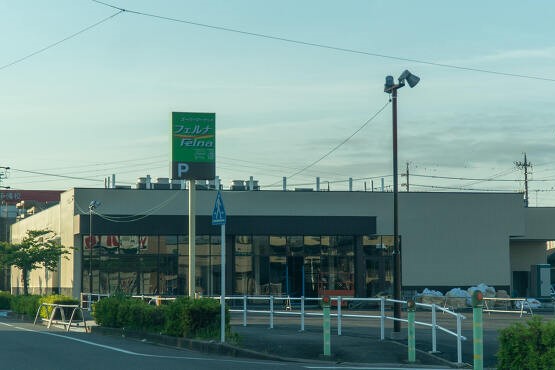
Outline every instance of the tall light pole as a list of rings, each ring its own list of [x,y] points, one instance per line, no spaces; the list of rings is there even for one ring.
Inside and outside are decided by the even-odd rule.
[[[419,82],[420,78],[412,74],[406,69],[398,79],[398,83],[396,85],[392,76],[386,76],[384,88],[384,92],[391,94],[392,103],[393,161],[393,230],[394,228],[393,237],[394,270],[393,273],[393,298],[396,302],[394,304],[394,332],[399,333],[401,329],[401,323],[399,320],[401,317],[401,306],[399,301],[401,300],[401,255],[398,228],[398,174],[397,151],[397,90],[405,86],[405,81],[412,88]]]
[[[92,229],[93,221],[93,214],[96,208],[100,206],[100,202],[94,200],[89,203],[89,263],[89,302],[88,309],[90,312],[92,304],[93,282],[92,264],[93,250],[93,233]]]

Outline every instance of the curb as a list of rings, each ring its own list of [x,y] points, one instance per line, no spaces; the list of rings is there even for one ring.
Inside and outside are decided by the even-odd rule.
[[[220,343],[214,340],[206,341],[194,339],[177,337],[172,337],[164,335],[130,330],[123,328],[111,328],[99,326],[91,326],[91,333],[114,336],[119,336],[143,341],[147,341],[156,344],[192,350],[212,354],[226,355],[233,357],[244,357],[263,360],[271,360],[287,362],[298,361],[295,359],[290,359],[278,356],[256,352],[251,350],[241,348],[225,343]]]
[[[328,365],[338,363],[332,359],[328,360],[320,359],[292,358],[263,353],[238,347],[225,343],[220,343],[214,340],[206,341],[196,339],[172,337],[164,335],[130,330],[123,328],[111,328],[99,326],[91,326],[91,333],[96,334],[115,336],[136,340],[149,342],[154,344],[192,350],[204,353],[213,354],[224,355],[232,357],[241,357],[262,360],[268,360],[284,362],[315,363],[319,363]],[[361,363],[339,362],[342,364],[352,364],[355,366],[362,366],[367,365],[376,366],[417,367],[430,367],[430,365],[425,365],[417,363],[377,364],[378,363],[368,364]],[[430,357],[448,367],[453,368],[468,368],[468,363],[461,366],[439,357],[420,350],[416,350],[423,356]],[[392,341],[402,347],[406,346],[402,343]]]

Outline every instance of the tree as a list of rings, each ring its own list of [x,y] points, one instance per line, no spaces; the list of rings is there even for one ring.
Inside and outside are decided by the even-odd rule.
[[[22,271],[24,290],[24,295],[28,294],[29,273],[33,270],[42,267],[50,271],[54,271],[58,268],[58,263],[61,257],[68,259],[66,255],[70,253],[53,238],[55,234],[50,230],[44,229],[42,230],[28,230],[26,235],[20,243],[11,243],[6,246],[7,252],[5,256],[5,264],[17,267]]]

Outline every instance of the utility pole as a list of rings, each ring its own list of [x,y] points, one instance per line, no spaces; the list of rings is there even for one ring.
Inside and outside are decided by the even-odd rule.
[[[531,163],[527,161],[527,157],[525,152],[524,154],[524,162],[516,161],[515,164],[518,170],[519,169],[524,169],[525,195],[524,201],[525,203],[525,207],[528,207],[529,202],[528,189],[528,170],[529,166],[531,169],[532,165]]]
[[[2,188],[9,189],[11,187],[8,187],[2,186],[2,181],[7,178],[7,173],[10,168],[11,167],[8,167],[0,166],[0,188]]]
[[[402,177],[406,177],[406,183],[402,183],[401,185],[406,187],[406,191],[409,192],[409,162],[406,162],[406,172],[403,174],[401,174]]]

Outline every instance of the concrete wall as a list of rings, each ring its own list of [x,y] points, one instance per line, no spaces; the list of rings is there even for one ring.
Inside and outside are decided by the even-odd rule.
[[[30,216],[12,225],[11,230],[11,242],[14,243],[20,242],[26,235],[26,230],[34,230],[47,229],[52,230],[58,237],[60,234],[60,205],[56,205],[45,210],[36,215]],[[38,268],[30,272],[29,277],[29,292],[33,294],[42,294],[51,293],[53,289],[57,289],[60,284],[60,275],[59,270],[54,272],[42,268]],[[23,289],[22,274],[21,270],[12,267],[11,290],[15,293],[22,293]]]
[[[531,207],[525,209],[525,222],[526,230],[524,238],[528,240],[555,240],[555,207]]]
[[[510,249],[511,271],[530,271],[531,265],[548,263],[547,262],[546,242],[540,241],[525,241],[521,242],[511,242]]]
[[[510,285],[509,236],[524,234],[524,228],[521,196],[517,194],[469,194],[461,193],[453,194],[437,193],[403,194],[399,198],[400,206],[400,220],[399,229],[402,236],[403,284],[417,286],[467,286],[483,283],[490,285]]]

